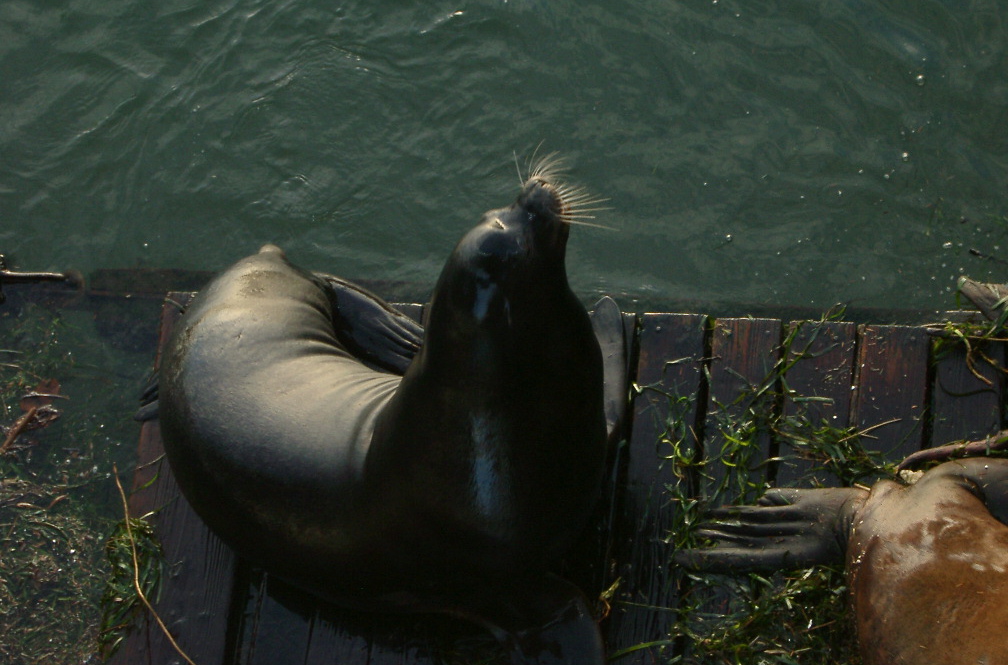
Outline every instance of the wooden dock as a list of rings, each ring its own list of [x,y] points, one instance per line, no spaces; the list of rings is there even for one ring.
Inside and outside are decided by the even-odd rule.
[[[1004,426],[1003,375],[987,362],[968,362],[963,346],[947,346],[938,354],[933,340],[921,326],[855,324],[841,321],[796,322],[770,318],[711,318],[703,315],[662,313],[628,317],[631,409],[625,443],[612,451],[610,471],[595,523],[558,569],[592,597],[618,582],[601,627],[611,654],[645,643],[657,644],[628,652],[615,663],[662,663],[676,647],[663,642],[676,618],[678,592],[671,560],[674,528],[684,520],[685,498],[708,497],[729,501],[765,485],[811,486],[839,484],[843,481],[791,445],[786,427],[828,424],[833,431],[860,430],[859,442],[892,462],[922,448],[991,434]],[[340,611],[308,598],[240,560],[205,528],[179,493],[163,455],[157,421],[143,424],[131,509],[133,516],[151,513],[164,549],[165,573],[155,606],[180,645],[198,665],[430,665],[443,662],[470,662],[465,654],[493,663],[497,645],[477,629],[445,619],[415,616],[374,616]],[[110,661],[115,665],[184,663],[151,620],[145,620]],[[177,303],[187,294],[170,294],[162,315],[161,343],[178,317]],[[1005,349],[988,344],[984,353],[1004,367]],[[681,464],[693,452],[706,464]],[[419,317],[419,306],[406,311]]]

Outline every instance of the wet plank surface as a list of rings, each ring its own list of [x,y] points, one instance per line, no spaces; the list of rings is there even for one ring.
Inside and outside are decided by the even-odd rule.
[[[634,408],[625,479],[621,484],[622,502],[612,529],[617,533],[616,573],[621,580],[608,621],[608,646],[611,653],[662,638],[674,620],[678,592],[668,566],[654,567],[654,561],[669,561],[673,545],[667,537],[684,507],[672,502],[673,495],[669,488],[683,480],[676,475],[675,456],[694,455],[698,449],[697,426],[704,406],[698,400],[705,361],[706,317],[687,314],[646,314],[641,322]],[[651,662],[662,646],[636,650],[626,657],[626,662]]]
[[[786,364],[781,377],[782,413],[786,424],[806,424],[813,428],[820,427],[847,428],[850,424],[857,327],[849,322],[806,322],[791,322],[787,329],[791,339],[787,346]],[[835,478],[822,471],[818,471],[801,441],[780,442],[778,449],[779,461],[775,470],[775,484],[783,486],[796,485],[804,478],[806,486],[835,485]]]
[[[1004,426],[1004,374],[955,345],[938,351],[922,327],[744,318],[713,319],[703,315],[656,313],[626,318],[634,353],[628,390],[633,400],[625,441],[612,451],[610,475],[595,523],[560,569],[591,597],[616,584],[609,612],[600,625],[610,653],[621,663],[656,663],[676,654],[683,646],[668,638],[681,593],[671,562],[677,526],[694,517],[706,501],[742,498],[771,484],[794,486],[837,485],[847,481],[832,474],[802,442],[813,432],[829,431],[840,446],[854,440],[892,462],[920,448],[989,434]],[[439,619],[364,616],[324,606],[239,560],[205,528],[180,495],[163,457],[156,423],[144,424],[130,510],[136,515],[151,513],[164,547],[167,574],[156,606],[176,638],[199,665],[318,664],[367,665],[426,665],[459,648],[494,662],[496,645],[474,628]],[[182,663],[158,630],[145,621],[111,662],[117,665]],[[162,318],[162,342],[174,321],[185,294],[171,294]],[[1003,363],[1006,350],[986,345],[982,354]],[[409,314],[419,319],[423,308],[411,306]]]

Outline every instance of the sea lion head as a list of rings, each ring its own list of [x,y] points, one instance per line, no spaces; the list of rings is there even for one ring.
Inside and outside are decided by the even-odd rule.
[[[476,324],[513,317],[516,304],[536,302],[542,304],[558,299],[569,301],[573,298],[567,280],[565,265],[566,248],[571,226],[589,217],[599,199],[595,199],[579,188],[564,183],[561,179],[560,160],[549,156],[535,166],[523,182],[521,192],[511,205],[484,213],[479,223],[465,235],[455,248],[442,273],[432,304],[432,315],[447,304],[456,327],[461,316]]]

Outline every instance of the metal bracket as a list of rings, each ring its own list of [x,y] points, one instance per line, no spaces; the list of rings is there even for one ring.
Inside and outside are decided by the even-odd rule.
[[[69,285],[73,285],[77,282],[77,278],[73,274],[69,273],[35,272],[15,272],[9,270],[5,256],[0,253],[0,305],[7,300],[3,290],[3,284],[33,283],[46,282],[61,282]]]

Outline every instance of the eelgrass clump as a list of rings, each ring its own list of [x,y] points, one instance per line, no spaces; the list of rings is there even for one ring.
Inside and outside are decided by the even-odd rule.
[[[50,380],[72,364],[59,339],[60,321],[45,311],[31,309],[16,319],[3,319],[3,346],[0,353],[0,512],[0,663],[81,664],[94,653],[97,633],[96,615],[104,574],[101,561],[102,525],[91,506],[77,501],[80,471],[91,466],[87,446],[50,447],[53,430],[64,430],[58,421],[61,405],[44,404],[49,398],[37,395],[58,389],[58,382]]]
[[[859,661],[851,617],[847,611],[847,589],[842,567],[817,566],[809,569],[766,576],[753,574],[739,577],[712,574],[698,575],[674,567],[671,580],[679,590],[678,619],[667,636],[650,645],[665,645],[669,665],[681,663],[696,665],[789,665],[830,662],[840,665],[858,665]],[[698,546],[694,533],[706,509],[732,493],[748,501],[762,492],[762,483],[750,480],[751,463],[760,443],[757,438],[780,426],[780,420],[745,409],[736,420],[720,418],[715,433],[727,441],[727,451],[706,463],[697,452],[685,416],[692,411],[693,399],[678,395],[663,394],[668,401],[667,417],[658,445],[678,482],[668,486],[666,509],[674,517],[669,537],[677,550]],[[845,430],[823,431],[817,433],[849,444],[853,451],[859,448],[859,439]],[[712,484],[706,465],[728,462],[720,483]],[[879,471],[871,460],[844,473],[849,477]],[[818,455],[831,448],[826,444],[816,448]],[[833,463],[839,467],[844,465],[840,458]],[[625,650],[626,654],[647,644]],[[805,433],[815,438],[816,431]],[[706,491],[708,498],[698,498]]]
[[[1007,376],[1008,372],[996,351],[991,351],[1008,341],[1008,332],[1005,327],[1008,316],[1008,307],[1001,310],[1000,316],[994,322],[983,322],[965,321],[953,322],[949,321],[929,326],[928,331],[933,340],[932,357],[936,363],[951,354],[962,350],[967,367],[980,382],[994,388],[994,380],[984,371],[985,367],[993,368],[995,375]]]
[[[704,469],[707,481],[704,502],[709,506],[725,503],[750,503],[763,494],[768,487],[764,477],[753,472],[764,468],[766,462],[761,459],[772,431],[773,416],[768,405],[763,404],[760,398],[749,404],[739,415],[732,415],[729,410],[721,408],[716,415],[715,437],[712,439],[720,444],[710,455]]]
[[[891,477],[895,473],[893,464],[885,460],[880,451],[866,449],[861,438],[866,434],[854,427],[835,427],[822,420],[815,424],[804,413],[781,419],[775,429],[781,443],[790,449],[790,454],[799,459],[810,461],[812,465],[810,473],[822,471],[838,480],[840,485],[847,487],[880,477]]]
[[[104,577],[100,554],[103,539],[91,520],[81,515],[64,487],[45,486],[15,477],[5,470],[4,479],[0,483],[0,529],[3,537],[0,543],[0,663],[81,665],[94,652],[97,634],[96,622],[98,602]]]
[[[690,574],[677,568],[673,576],[680,591],[677,620],[664,643],[673,646],[666,662],[702,665],[788,665],[818,663],[857,665],[860,661],[848,606],[848,595],[842,567],[820,566],[768,576],[752,574],[738,577],[710,574]],[[713,413],[708,414],[707,460],[700,459],[690,447],[686,455],[673,454],[684,479],[699,479],[668,488],[674,505],[682,510],[671,537],[677,549],[697,546],[693,533],[705,509],[724,503],[753,503],[767,488],[765,450],[777,450],[777,461],[790,456],[812,461],[808,474],[820,477],[825,470],[844,486],[892,473],[892,467],[862,445],[866,432],[815,421],[803,405],[815,403],[789,390],[786,372],[809,353],[815,334],[803,349],[794,348],[797,328],[786,335],[776,364],[761,381],[747,387],[730,404],[715,404]],[[669,395],[669,422],[662,442],[670,441],[673,453],[682,450],[690,437],[667,436],[669,432],[685,432],[686,423],[676,421],[683,398]],[[786,395],[793,407],[784,415],[780,395]],[[841,310],[824,315],[823,322],[840,317]]]
[[[122,509],[110,490],[114,452],[118,445],[106,423],[105,409],[92,403],[103,398],[129,405],[131,398],[96,386],[110,381],[100,367],[83,365],[79,359],[86,354],[87,338],[52,310],[28,303],[18,309],[0,309],[0,497],[0,663],[67,665],[98,662],[113,644],[106,629],[117,622],[112,612],[102,627],[102,597],[110,574],[105,541]],[[108,550],[114,561],[121,547],[114,535]],[[128,596],[110,594],[113,606],[128,604]],[[136,524],[143,548],[145,528]],[[99,641],[104,635],[106,650],[100,654]]]
[[[1008,370],[1001,359],[1000,348],[1008,339],[1008,291],[1004,285],[979,283],[966,277],[960,277],[956,295],[957,306],[962,307],[965,301],[980,311],[987,320],[974,317],[958,320],[949,320],[927,326],[929,335],[933,338],[932,358],[936,363],[950,354],[962,352],[968,368],[980,382],[994,389],[996,376],[1008,375]],[[984,370],[990,367],[994,372]]]
[[[702,517],[704,503],[696,496],[703,460],[695,444],[693,433],[685,418],[693,411],[695,397],[663,393],[668,402],[665,419],[659,439],[659,449],[664,463],[676,481],[665,488],[668,493],[668,505],[663,507],[672,517],[669,534],[670,541],[677,549],[691,546],[694,542],[692,534]],[[645,390],[637,385],[638,392]]]
[[[105,544],[105,552],[110,571],[101,600],[101,623],[98,638],[98,649],[106,658],[118,649],[133,627],[136,619],[147,610],[134,586],[139,583],[142,591],[152,601],[159,589],[162,573],[162,550],[151,523],[143,518],[129,518],[128,529],[126,518],[117,523]]]
[[[823,663],[851,665],[859,662],[852,619],[847,611],[847,590],[842,567],[817,566],[808,569],[766,577],[754,574],[739,578],[694,576],[694,587],[684,603],[697,602],[698,608],[687,612],[688,620],[676,623],[676,635],[689,639],[690,648],[679,662],[734,665],[805,665]],[[711,611],[709,597],[726,599],[715,605],[716,613]]]

